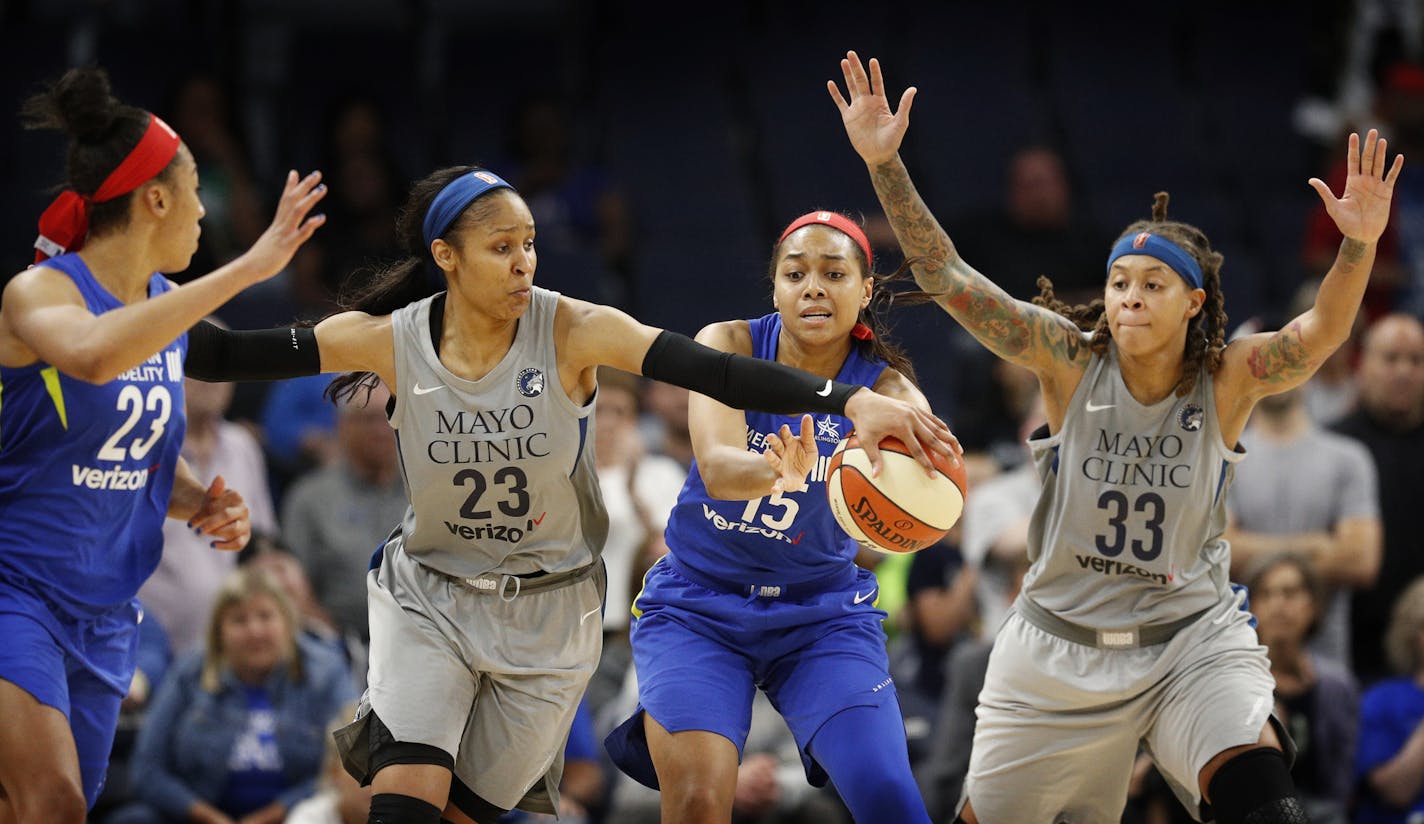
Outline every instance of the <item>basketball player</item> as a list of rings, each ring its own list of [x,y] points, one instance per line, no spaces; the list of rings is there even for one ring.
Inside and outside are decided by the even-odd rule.
[[[961,820],[972,822],[1116,822],[1123,810],[1134,753],[1141,740],[1188,810],[1204,820],[1265,823],[1306,821],[1288,772],[1289,739],[1270,719],[1273,681],[1240,596],[1228,583],[1229,548],[1223,540],[1225,488],[1242,453],[1236,443],[1258,399],[1300,385],[1346,339],[1366,285],[1403,158],[1386,163],[1386,144],[1375,131],[1349,137],[1347,183],[1338,200],[1321,180],[1310,180],[1345,239],[1312,307],[1281,330],[1223,342],[1226,329],[1219,278],[1222,259],[1199,229],[1166,218],[1167,196],[1158,194],[1151,219],[1129,225],[1109,254],[1103,303],[1071,308],[1054,299],[1050,283],[1035,304],[1016,301],[963,261],[916,191],[898,154],[915,91],[908,88],[892,113],[877,60],[866,71],[853,51],[841,63],[850,101],[833,81],[827,84],[852,144],[869,168],[876,191],[906,254],[935,261],[914,267],[919,285],[993,352],[1036,373],[1043,391],[1049,425],[1029,441],[1044,487],[1030,527],[1030,567],[1013,611],[998,632],[980,701]]]
[[[741,752],[748,735],[755,689],[763,688],[796,736],[809,782],[822,787],[829,776],[857,822],[930,822],[911,771],[902,716],[890,674],[875,575],[853,563],[858,548],[832,516],[825,488],[827,460],[850,427],[842,415],[799,416],[799,438],[792,435],[793,417],[739,411],[702,396],[692,396],[689,419],[696,458],[665,530],[670,552],[649,570],[634,605],[631,637],[641,702],[633,716],[610,734],[606,745],[621,770],[660,792],[663,821],[721,823],[731,821]],[[770,268],[775,312],[755,319],[720,322],[706,327],[697,338],[718,349],[794,366],[825,378],[868,386],[927,411],[930,405],[916,386],[908,358],[886,341],[871,306],[874,284],[872,248],[862,228],[839,213],[820,211],[805,214],[787,226],[773,252]]]
[[[246,255],[179,288],[160,273],[186,270],[196,249],[202,211],[193,156],[159,117],[114,100],[102,69],[73,69],[23,107],[28,127],[62,129],[69,134],[67,187],[40,220],[37,265],[14,276],[4,288],[0,326],[0,604],[0,822],[82,822],[100,793],[122,699],[129,688],[135,665],[138,613],[134,594],[159,562],[163,516],[186,519],[222,549],[240,549],[248,539],[248,513],[240,495],[218,479],[205,489],[178,455],[184,432],[184,360],[201,368],[211,357],[185,331],[246,286],[275,275],[323,221],[306,214],[325,193],[316,175],[300,180],[290,173],[274,222]]]
[[[575,710],[601,653],[604,582],[600,554],[608,525],[594,470],[591,419],[597,367],[610,366],[689,388],[733,406],[848,416],[870,440],[892,435],[912,444],[928,471],[932,465],[925,448],[952,454],[958,443],[927,409],[842,381],[707,347],[684,337],[640,324],[622,312],[535,287],[535,225],[527,205],[510,185],[489,171],[469,166],[441,169],[413,185],[398,230],[409,257],[379,274],[347,307],[314,327],[318,359],[292,356],[292,366],[348,373],[332,381],[331,394],[344,398],[380,381],[391,389],[390,422],[396,430],[411,507],[374,561],[368,580],[371,643],[368,688],[358,719],[339,734],[344,760],[353,775],[374,787],[371,822],[433,824],[441,820],[490,824],[510,808],[555,812],[563,748]]]

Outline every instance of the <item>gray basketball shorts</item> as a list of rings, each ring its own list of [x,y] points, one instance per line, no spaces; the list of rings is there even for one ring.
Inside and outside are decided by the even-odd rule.
[[[367,573],[370,643],[368,686],[358,711],[358,722],[337,738],[348,768],[361,765],[367,753],[353,751],[366,713],[373,709],[396,741],[432,745],[453,757],[455,776],[477,795],[498,807],[553,813],[558,809],[558,787],[563,767],[563,752],[576,710],[602,651],[603,571],[568,585],[504,598],[498,592],[480,593],[415,561],[395,542],[387,547],[381,568]]]
[[[1125,807],[1131,770],[1141,743],[1184,805],[1196,818],[1200,816],[1199,772],[1213,756],[1232,747],[1256,743],[1273,707],[1273,682],[1266,654],[1237,593],[1228,593],[1216,607],[1164,644],[1137,649],[1109,650],[1081,645],[1042,631],[1015,612],[1007,618],[995,640],[977,710],[977,722],[964,793],[981,824],[1117,824]]]

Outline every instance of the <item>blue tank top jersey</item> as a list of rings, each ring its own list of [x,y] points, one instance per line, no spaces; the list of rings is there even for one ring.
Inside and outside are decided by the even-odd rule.
[[[851,421],[842,415],[813,415],[820,458],[808,477],[808,488],[802,492],[767,496],[749,501],[716,500],[708,496],[695,460],[671,513],[664,537],[676,561],[705,575],[734,584],[750,581],[774,581],[785,584],[798,584],[823,578],[843,570],[856,554],[858,546],[838,525],[829,507],[825,486],[827,462],[839,441],[851,433]],[[800,415],[786,416],[747,411],[747,450],[761,453],[767,441],[784,423],[799,434]],[[775,361],[782,323],[779,314],[773,313],[749,321],[755,357]],[[841,382],[873,386],[886,365],[881,361],[865,358],[853,347],[836,378]]]
[[[73,378],[42,362],[15,369],[0,367],[0,577],[42,597],[73,618],[94,615],[130,601],[159,562],[163,544],[161,533],[186,426],[183,387],[183,364],[188,346],[186,333],[150,358],[105,384],[95,385]],[[121,303],[96,281],[78,255],[71,252],[41,264],[68,274],[95,315],[121,307]],[[155,272],[148,283],[149,298],[171,288],[165,277]]]

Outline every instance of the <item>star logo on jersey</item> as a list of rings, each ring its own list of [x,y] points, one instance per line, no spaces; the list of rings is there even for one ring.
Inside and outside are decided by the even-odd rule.
[[[1189,432],[1199,431],[1202,427],[1204,422],[1204,411],[1202,407],[1194,403],[1187,403],[1181,409],[1178,416],[1179,422],[1182,428]]]
[[[519,372],[516,378],[516,387],[522,396],[533,398],[544,392],[545,382],[544,373],[539,368],[531,367]]]
[[[833,420],[829,415],[823,419],[816,421],[816,440],[821,441],[835,443],[841,439],[839,432],[839,423]]]

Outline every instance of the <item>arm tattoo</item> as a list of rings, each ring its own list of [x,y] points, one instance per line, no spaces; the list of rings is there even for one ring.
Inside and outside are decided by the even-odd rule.
[[[961,259],[948,236],[929,211],[909,177],[908,173],[898,158],[875,167],[871,172],[872,182],[906,257],[925,259],[912,267],[918,284],[922,290],[938,295],[938,302],[993,353],[1016,363],[1045,351],[1057,359],[1077,360],[1083,347],[1081,337],[1072,323],[1050,312],[1021,303]]]
[[[1309,376],[1314,370],[1315,366],[1303,341],[1301,323],[1297,320],[1273,335],[1265,342],[1254,347],[1248,355],[1248,364],[1251,375],[1259,381],[1275,384],[1297,381]]]
[[[1357,240],[1346,238],[1342,243],[1338,255],[1338,262],[1345,271],[1352,271],[1356,265],[1362,260],[1367,250],[1367,244]]]

